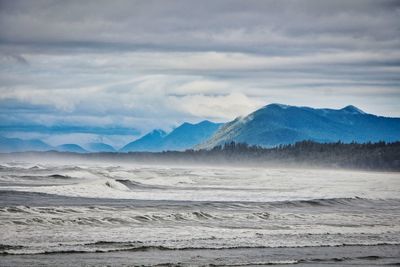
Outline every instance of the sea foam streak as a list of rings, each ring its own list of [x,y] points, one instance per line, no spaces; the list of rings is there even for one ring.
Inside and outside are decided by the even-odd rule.
[[[35,170],[28,168],[13,168],[3,168],[0,184],[8,183],[12,184],[0,187],[4,189],[54,194],[78,197],[156,200],[205,201],[239,201],[262,202],[335,198],[352,198],[356,197],[377,199],[382,198],[388,199],[398,197],[398,189],[400,185],[399,173],[380,173],[320,170],[311,170],[247,168],[202,168],[198,167],[186,168],[144,167],[130,168],[122,167],[118,168],[95,166],[49,166],[45,169]],[[46,182],[46,186],[23,186],[27,183],[42,185]],[[13,182],[23,184],[20,186],[13,186]],[[67,178],[56,180],[55,176]],[[16,176],[15,172],[21,174]]]
[[[400,178],[398,173],[381,173],[345,171],[294,169],[189,167],[176,168],[156,166],[111,166],[91,164],[71,165],[16,163],[3,163],[0,168],[0,217],[1,237],[0,253],[4,255],[83,252],[105,252],[128,251],[136,253],[161,251],[266,249],[279,248],[314,248],[352,246],[398,246],[400,242]],[[243,265],[269,262],[277,264],[302,262],[300,257],[294,260],[289,256],[283,259],[268,261],[264,259],[224,263]]]

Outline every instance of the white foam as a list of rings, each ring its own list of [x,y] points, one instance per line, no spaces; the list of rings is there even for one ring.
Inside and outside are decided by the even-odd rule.
[[[1,189],[6,189],[74,196],[98,198],[121,198],[151,200],[179,200],[202,201],[253,201],[260,202],[335,198],[351,198],[358,197],[375,199],[380,198],[398,198],[400,190],[400,177],[398,173],[388,173],[366,172],[319,170],[293,169],[236,168],[177,168],[151,167],[130,169],[126,168],[119,168],[111,170],[99,167],[94,167],[78,172],[67,172],[68,175],[80,177],[79,182],[72,184],[56,184],[48,186],[2,186]],[[137,188],[129,188],[115,179],[130,180],[145,186]]]

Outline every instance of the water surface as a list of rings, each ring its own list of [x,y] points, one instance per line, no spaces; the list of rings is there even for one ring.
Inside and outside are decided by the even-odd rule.
[[[375,265],[400,263],[399,251],[400,243],[400,175],[396,173],[386,173],[336,170],[215,167],[180,167],[91,164],[65,164],[53,163],[41,164],[25,162],[2,162],[0,168],[0,265],[73,265],[81,264],[98,265],[107,262],[111,265],[152,265],[163,264],[196,265],[316,264],[323,262],[327,264],[364,264]]]

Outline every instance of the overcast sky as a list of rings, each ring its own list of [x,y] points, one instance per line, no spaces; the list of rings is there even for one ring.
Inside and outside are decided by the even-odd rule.
[[[249,0],[171,1],[21,1],[0,1],[0,125],[3,135],[27,138],[39,137],[52,144],[68,142],[104,141],[119,146],[154,128],[168,130],[185,121],[196,122],[206,119],[221,122],[231,120],[272,102],[303,106],[339,108],[352,104],[369,113],[400,117],[400,1],[337,1],[253,1]]]

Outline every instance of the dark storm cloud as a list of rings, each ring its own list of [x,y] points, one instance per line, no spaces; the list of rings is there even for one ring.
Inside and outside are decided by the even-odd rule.
[[[18,114],[18,120],[30,121],[35,125],[46,123],[50,127],[68,121],[69,125],[85,125],[95,128],[104,125],[117,125],[122,128],[138,128],[143,132],[158,127],[166,129],[185,120],[194,121],[206,118],[222,121],[244,114],[270,102],[283,102],[288,104],[335,107],[354,104],[369,112],[399,116],[400,80],[400,1],[257,1],[253,0],[243,1],[228,0],[210,1],[0,1],[0,105],[8,105],[0,109],[3,120],[11,120],[5,112]]]
[[[301,50],[310,50],[327,48],[382,48],[398,47],[399,19],[399,6],[397,1],[167,1],[163,2],[157,1],[79,1],[1,1],[1,40],[3,44],[17,45],[50,46],[68,49],[72,48],[101,49],[171,49],[187,51],[192,49],[218,50],[268,52],[268,48],[282,46]],[[287,53],[283,49],[274,52]]]

